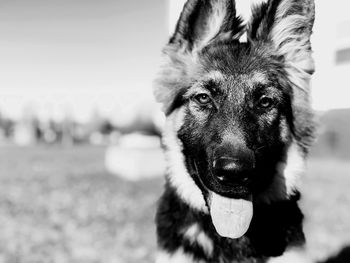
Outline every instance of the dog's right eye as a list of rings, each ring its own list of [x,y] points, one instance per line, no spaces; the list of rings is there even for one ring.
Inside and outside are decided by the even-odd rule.
[[[206,105],[210,103],[211,101],[211,99],[209,95],[205,93],[202,93],[197,95],[194,98],[198,103],[202,105]]]
[[[271,107],[272,106],[274,102],[273,99],[267,96],[262,96],[259,101],[258,103],[258,107],[263,109],[267,109]]]

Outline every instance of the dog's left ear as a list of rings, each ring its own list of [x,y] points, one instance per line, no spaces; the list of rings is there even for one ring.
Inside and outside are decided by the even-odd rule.
[[[292,103],[293,113],[295,117],[294,122],[294,128],[296,133],[304,136],[298,136],[305,138],[312,138],[308,135],[313,133],[312,112],[309,99],[310,93],[310,78],[314,71],[314,62],[312,57],[312,53],[310,40],[315,14],[314,0],[270,0],[266,3],[253,9],[252,15],[252,19],[248,25],[247,37],[253,43],[264,43],[271,50],[282,60],[283,66],[293,90],[293,99]],[[309,144],[309,142],[302,142],[302,144]],[[304,133],[308,133],[306,137]]]
[[[253,17],[248,26],[248,37],[252,40],[258,40],[271,43],[277,54],[283,56],[285,61],[289,67],[295,68],[296,70],[311,74],[314,72],[314,66],[311,49],[310,38],[314,21],[315,11],[313,0],[270,0],[269,2],[257,8],[253,9]]]

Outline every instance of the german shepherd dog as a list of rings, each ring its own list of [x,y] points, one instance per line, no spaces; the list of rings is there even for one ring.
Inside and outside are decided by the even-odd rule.
[[[304,172],[305,161],[314,133],[313,115],[310,104],[310,78],[314,70],[310,40],[314,18],[314,0],[270,0],[252,8],[252,17],[245,25],[237,14],[234,0],[188,0],[183,9],[175,30],[164,50],[165,62],[155,85],[155,97],[162,105],[167,118],[162,139],[168,167],[164,192],[160,201],[156,217],[159,252],[156,262],[266,262],[304,244],[305,240],[302,228],[303,215],[298,206],[300,195],[298,191],[299,178]]]

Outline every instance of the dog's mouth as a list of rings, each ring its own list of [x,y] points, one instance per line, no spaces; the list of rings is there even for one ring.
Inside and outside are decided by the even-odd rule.
[[[253,197],[252,192],[249,186],[249,181],[245,181],[244,183],[236,184],[229,184],[225,185],[216,180],[214,180],[212,175],[206,178],[199,175],[196,163],[193,163],[197,172],[197,177],[204,191],[213,225],[220,236],[236,239],[244,235],[248,229],[253,216]]]
[[[211,218],[214,226],[217,232],[221,236],[226,237],[234,239],[238,238],[244,235],[247,231],[250,225],[253,216],[253,212],[252,195],[250,195],[246,198],[233,198],[225,197],[214,192],[209,191],[208,201],[210,213]]]

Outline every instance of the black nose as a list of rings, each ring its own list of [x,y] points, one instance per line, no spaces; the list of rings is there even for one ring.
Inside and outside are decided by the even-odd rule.
[[[225,184],[243,184],[248,182],[252,174],[255,164],[254,156],[252,151],[244,147],[232,147],[232,144],[231,147],[220,147],[216,152],[215,157],[213,161],[213,171],[219,182]]]

